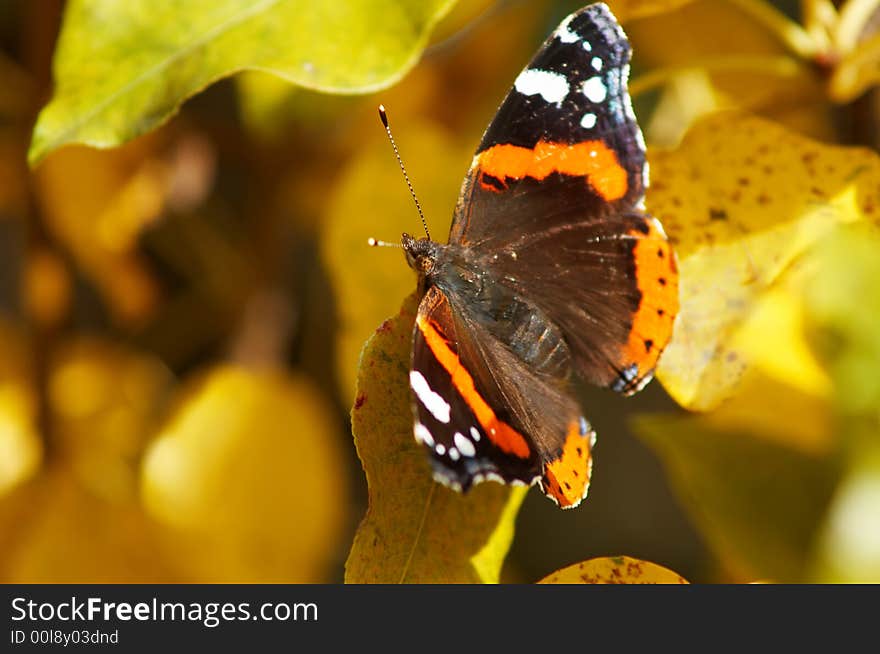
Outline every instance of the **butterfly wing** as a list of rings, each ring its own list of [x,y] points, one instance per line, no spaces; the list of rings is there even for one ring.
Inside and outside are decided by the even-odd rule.
[[[519,77],[484,135],[463,186],[450,235],[450,243],[465,245],[486,255],[497,279],[533,300],[563,330],[579,373],[588,380],[629,394],[648,382],[661,351],[671,336],[673,321],[678,309],[677,274],[674,255],[658,222],[644,215],[642,204],[647,181],[644,141],[632,110],[627,88],[630,54],[628,41],[608,8],[599,2],[569,16],[549,38]]]
[[[539,484],[544,493],[564,508],[575,506],[586,496],[589,484],[594,433],[565,388],[567,375],[564,367],[555,366],[551,375],[534,370],[490,333],[483,321],[469,313],[467,303],[435,286],[428,290],[420,305],[414,332],[413,360],[410,376],[416,418],[415,436],[430,452],[435,479],[462,490],[483,479],[494,479],[508,483]]]

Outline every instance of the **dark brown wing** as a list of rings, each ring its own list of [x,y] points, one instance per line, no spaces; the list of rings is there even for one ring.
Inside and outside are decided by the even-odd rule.
[[[450,234],[450,242],[465,245],[486,258],[495,278],[535,303],[562,331],[570,347],[576,369],[587,380],[628,394],[648,382],[661,352],[671,336],[673,321],[678,309],[677,274],[674,257],[658,222],[643,215],[642,202],[647,179],[644,145],[626,89],[631,50],[625,36],[605,4],[593,4],[570,16],[554,33],[519,77],[485,134],[464,184]]]
[[[509,235],[545,229],[567,222],[573,212],[595,216],[631,213],[641,204],[646,184],[645,146],[632,109],[627,87],[631,47],[608,7],[599,2],[570,15],[546,41],[529,65],[521,72],[484,135],[462,188],[449,242],[497,248]],[[541,204],[542,198],[564,195],[563,210],[545,211]]]
[[[559,371],[550,376],[537,373],[490,333],[486,327],[436,287],[430,287],[420,306],[415,329],[411,378],[416,419],[415,436],[429,449],[436,479],[462,489],[485,479],[531,484],[537,482],[545,493],[562,507],[576,506],[585,496],[589,485],[593,432],[565,388],[566,379],[558,376]]]

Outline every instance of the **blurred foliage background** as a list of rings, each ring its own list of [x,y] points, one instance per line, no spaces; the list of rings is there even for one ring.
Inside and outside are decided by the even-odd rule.
[[[416,280],[397,251],[368,249],[368,236],[392,240],[420,225],[375,110],[383,102],[435,238],[444,238],[460,183],[480,136],[512,81],[550,31],[581,3],[557,0],[413,2],[339,1],[323,14],[300,3],[125,3],[91,0],[0,1],[0,392],[0,582],[338,582],[369,496],[349,420],[362,345],[384,319],[397,313]],[[580,509],[564,513],[533,491],[522,504],[501,580],[532,582],[579,560],[621,554],[661,564],[696,582],[880,580],[880,240],[875,236],[880,184],[876,79],[880,72],[880,3],[871,1],[622,0],[610,3],[634,43],[632,94],[649,146],[653,174],[648,203],[677,245],[682,266],[682,312],[657,382],[632,399],[582,387],[582,402],[599,435],[591,494]],[[223,40],[210,37],[211,14],[240,4],[260,20]]]

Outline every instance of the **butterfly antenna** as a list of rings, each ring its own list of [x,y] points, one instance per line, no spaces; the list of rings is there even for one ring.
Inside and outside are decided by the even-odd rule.
[[[380,118],[384,127],[405,180],[415,204],[427,237],[431,238],[425,218],[420,204],[399,153],[398,148],[392,134],[384,105],[380,104],[378,108]]]

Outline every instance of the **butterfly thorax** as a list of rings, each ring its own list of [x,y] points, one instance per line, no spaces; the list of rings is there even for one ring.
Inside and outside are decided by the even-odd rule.
[[[467,321],[467,329],[484,329],[538,374],[567,380],[570,360],[569,350],[560,331],[534,303],[521,296],[497,278],[491,259],[467,246],[437,243],[426,238],[418,240],[404,233],[402,240],[408,263],[419,274],[419,289],[424,294],[431,286],[440,289],[460,320]]]

